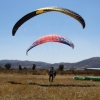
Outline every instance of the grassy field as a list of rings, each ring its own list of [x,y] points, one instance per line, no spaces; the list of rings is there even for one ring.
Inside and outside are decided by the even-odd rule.
[[[49,82],[48,79],[48,75],[39,75],[27,74],[9,73],[0,73],[0,100],[100,100],[100,82],[87,81],[83,81],[75,80],[73,79],[74,75],[57,75],[53,82]]]

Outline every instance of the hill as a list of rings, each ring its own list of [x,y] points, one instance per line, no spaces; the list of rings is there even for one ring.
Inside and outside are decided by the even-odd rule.
[[[77,69],[92,68],[100,68],[100,57],[94,57],[87,59],[74,63],[65,63],[67,62],[57,63],[52,64],[48,63],[39,61],[35,62],[37,61],[32,61],[24,60],[26,61],[16,60],[0,60],[0,66],[3,66],[7,63],[11,63],[13,69],[14,68],[18,68],[19,64],[20,65],[23,67],[31,68],[33,64],[36,64],[37,68],[47,69],[51,66],[55,66],[53,67],[58,68],[60,64],[63,64],[65,69],[69,69],[72,68]]]

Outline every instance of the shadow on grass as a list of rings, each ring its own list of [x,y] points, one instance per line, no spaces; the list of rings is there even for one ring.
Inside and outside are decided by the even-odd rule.
[[[87,85],[75,84],[40,84],[40,86],[47,87],[94,87],[96,85]]]
[[[8,81],[8,83],[14,84],[27,85],[35,85],[45,87],[95,87],[97,85],[91,84],[92,85],[88,84],[83,84],[85,85],[81,84],[40,84],[32,82],[28,83],[23,83],[11,81]]]
[[[21,84],[23,83],[11,81],[8,81],[8,83],[15,84]]]

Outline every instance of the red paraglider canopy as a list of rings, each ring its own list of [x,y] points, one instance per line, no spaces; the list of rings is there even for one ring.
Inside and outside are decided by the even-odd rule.
[[[62,43],[68,45],[73,48],[74,48],[74,45],[71,41],[64,37],[59,35],[51,34],[52,35],[47,35],[37,39],[37,40],[33,42],[31,46],[27,49],[26,53],[27,55],[28,51],[34,47],[47,42],[55,42]]]

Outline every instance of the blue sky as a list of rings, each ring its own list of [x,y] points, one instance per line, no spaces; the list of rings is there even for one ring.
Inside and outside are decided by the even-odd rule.
[[[22,60],[41,61],[53,63],[60,62],[76,62],[93,57],[100,57],[100,6],[100,0],[9,0],[9,2],[6,1],[8,0],[0,0],[0,60],[6,59],[13,60],[17,59],[18,60]],[[22,17],[28,13],[33,11],[39,8],[45,7],[49,7],[47,6],[56,6],[66,8],[74,11],[81,15],[84,18],[86,25],[85,29],[83,29],[80,23],[74,19],[59,12],[51,12],[39,15],[29,20],[22,25],[17,31],[15,36],[12,36],[12,29],[15,23]],[[26,56],[26,51],[29,46],[33,43],[33,41],[40,37],[49,34],[56,34],[64,36],[71,40],[74,43],[75,47],[74,49],[66,45],[58,43],[46,43],[42,45],[36,47],[29,51],[28,56]]]

